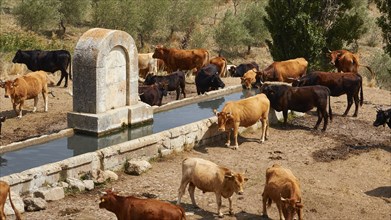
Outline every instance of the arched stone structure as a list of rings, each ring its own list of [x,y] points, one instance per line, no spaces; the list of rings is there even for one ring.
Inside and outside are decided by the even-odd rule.
[[[120,128],[124,125],[132,125],[152,119],[153,115],[152,108],[138,100],[138,53],[133,39],[130,35],[123,31],[98,28],[87,30],[80,38],[75,49],[73,61],[73,111],[68,114],[68,126],[78,131],[100,135],[116,129]]]

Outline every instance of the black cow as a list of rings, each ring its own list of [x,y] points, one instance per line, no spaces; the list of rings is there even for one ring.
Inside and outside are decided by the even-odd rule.
[[[380,126],[381,125],[385,126],[386,123],[391,130],[391,108],[387,110],[377,109],[377,113],[375,122],[372,124],[376,127]]]
[[[254,68],[256,68],[256,72],[259,72],[259,67],[257,63],[253,62],[249,63],[247,63],[241,64],[235,67],[233,66],[228,70],[230,73],[231,77],[243,77],[244,74],[248,71]]]
[[[329,88],[331,93],[330,95],[334,97],[339,96],[345,94],[347,95],[347,100],[348,104],[343,116],[347,115],[352,105],[354,99],[355,107],[355,111],[352,117],[357,117],[358,113],[359,103],[361,107],[363,104],[363,97],[362,78],[359,74],[351,72],[344,73],[334,72],[327,72],[315,71],[296,80],[291,84],[294,86],[303,86],[320,85],[325,86]],[[359,100],[359,91],[361,97]]]
[[[2,123],[5,122],[6,118],[5,116],[1,116],[0,119],[0,136],[1,134]]]
[[[158,76],[151,74],[147,74],[146,79],[145,77],[144,85],[151,85],[155,83],[159,83],[168,82],[167,91],[176,91],[177,96],[176,99],[178,101],[181,91],[183,95],[185,99],[186,98],[185,89],[185,76],[184,72],[180,71],[176,71],[176,72],[170,74],[166,76]]]
[[[65,77],[65,83],[64,87],[68,87],[68,73],[66,70],[70,65],[69,78],[72,79],[72,75],[71,74],[72,70],[71,63],[71,56],[68,50],[63,50],[46,51],[38,50],[32,50],[26,51],[18,50],[15,55],[12,61],[14,63],[21,63],[26,64],[27,68],[32,71],[36,71],[41,70],[53,73],[59,70],[61,71],[61,77],[57,84],[59,86]]]
[[[152,85],[145,85],[139,86],[138,90],[141,101],[146,103],[152,106],[154,105],[161,106],[163,96],[167,96],[167,83],[156,83]]]
[[[288,110],[296,111],[301,112],[306,112],[310,110],[315,107],[317,108],[318,118],[314,129],[317,129],[322,120],[322,116],[324,120],[324,125],[322,131],[324,131],[327,129],[328,121],[328,116],[330,116],[330,120],[332,120],[332,112],[330,104],[330,91],[327,87],[323,86],[318,86],[292,87],[288,85],[284,84],[279,84],[265,83],[260,87],[260,92],[265,93],[270,101],[271,107],[277,111],[283,111],[284,120],[284,124],[286,127],[288,112]],[[327,112],[327,100],[329,104],[329,115]]]
[[[198,95],[203,94],[206,92],[213,90],[217,90],[219,87],[224,88],[225,86],[219,75],[219,71],[217,67],[213,64],[208,64],[200,69],[197,73],[196,78],[195,76],[195,81],[197,92]]]

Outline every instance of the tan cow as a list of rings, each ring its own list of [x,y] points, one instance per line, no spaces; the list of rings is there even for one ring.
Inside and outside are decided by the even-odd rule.
[[[182,175],[181,184],[178,190],[178,198],[177,203],[179,206],[182,197],[188,184],[189,184],[188,190],[191,198],[192,204],[197,207],[194,197],[194,193],[196,187],[204,192],[214,192],[216,196],[216,200],[218,208],[217,211],[219,217],[223,217],[223,213],[221,211],[222,202],[221,197],[228,198],[229,204],[229,213],[233,215],[232,201],[232,197],[234,193],[241,195],[243,194],[243,188],[244,184],[247,180],[242,173],[236,173],[225,167],[220,166],[210,161],[199,158],[185,158],[182,163]]]
[[[263,216],[267,217],[266,203],[268,203],[268,207],[270,207],[273,201],[276,203],[279,213],[280,219],[282,219],[282,213],[284,216],[285,220],[292,220],[295,214],[298,213],[299,220],[303,220],[302,211],[303,207],[299,182],[290,170],[281,166],[277,164],[275,164],[266,170],[266,181],[263,194],[262,193],[263,203]]]
[[[157,74],[157,59],[152,58],[153,53],[147,53],[143,54],[141,53],[139,54],[138,55],[138,59],[139,77],[146,79],[145,78],[145,76],[149,73]]]
[[[48,96],[47,98],[48,90],[48,80],[47,73],[43,71],[35,71],[37,72],[32,72],[25,75],[21,77],[19,77],[14,80],[9,80],[4,83],[5,93],[5,97],[7,98],[11,97],[12,104],[14,110],[20,119],[22,117],[22,113],[24,102],[29,99],[34,99],[34,106],[33,113],[37,110],[38,97],[39,93],[42,93],[44,100],[45,105],[44,109],[46,113],[48,110]],[[15,109],[19,104],[19,112]]]
[[[243,87],[244,88],[249,89],[253,88],[252,87],[256,82],[257,73],[255,67],[254,69],[247,71],[241,78],[241,83]]]
[[[202,67],[209,63],[209,52],[204,49],[200,49],[184,50],[172,48],[166,48],[160,45],[155,47],[155,51],[152,58],[162,59],[166,66],[168,74],[169,73],[179,70],[193,70],[193,73],[196,73]]]
[[[211,59],[210,59],[209,63],[212,64],[216,65],[217,69],[218,67],[219,72],[219,76],[222,77],[227,77],[227,60],[223,57],[215,57]]]
[[[227,131],[227,139],[226,146],[230,146],[230,141],[231,129],[233,128],[235,143],[234,149],[238,149],[239,145],[237,140],[238,132],[239,127],[248,127],[253,125],[260,120],[262,123],[262,131],[261,142],[264,142],[268,135],[268,116],[270,108],[270,103],[268,99],[265,94],[259,94],[254,96],[236,101],[230,101],[226,103],[221,112],[217,112],[215,108],[214,111],[218,118],[218,126],[220,131]]]
[[[13,210],[14,210],[15,214],[17,220],[22,220],[21,215],[14,205],[11,198],[11,193],[10,186],[5,182],[0,180],[0,220],[5,220],[6,218],[6,216],[4,212],[4,206],[7,198],[7,194],[9,197],[10,203]]]
[[[263,82],[268,81],[277,81],[291,83],[293,80],[298,78],[306,74],[308,63],[304,58],[295,58],[297,59],[292,59],[284,61],[274,62],[270,65],[264,69],[259,72],[258,74]]]

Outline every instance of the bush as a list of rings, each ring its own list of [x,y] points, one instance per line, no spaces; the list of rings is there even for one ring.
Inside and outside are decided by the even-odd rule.
[[[384,89],[391,90],[391,57],[387,54],[383,52],[382,52],[377,55],[375,55],[371,62],[370,66],[375,73],[376,74],[376,78],[377,84],[379,88]]]

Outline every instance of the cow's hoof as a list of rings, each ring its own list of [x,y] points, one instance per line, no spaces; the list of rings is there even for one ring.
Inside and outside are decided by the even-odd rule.
[[[236,150],[240,147],[236,146],[235,146],[234,145],[233,150]]]
[[[219,214],[218,215],[219,218],[223,218],[225,216],[221,213]]]
[[[357,114],[354,114],[353,117],[357,117]]]

